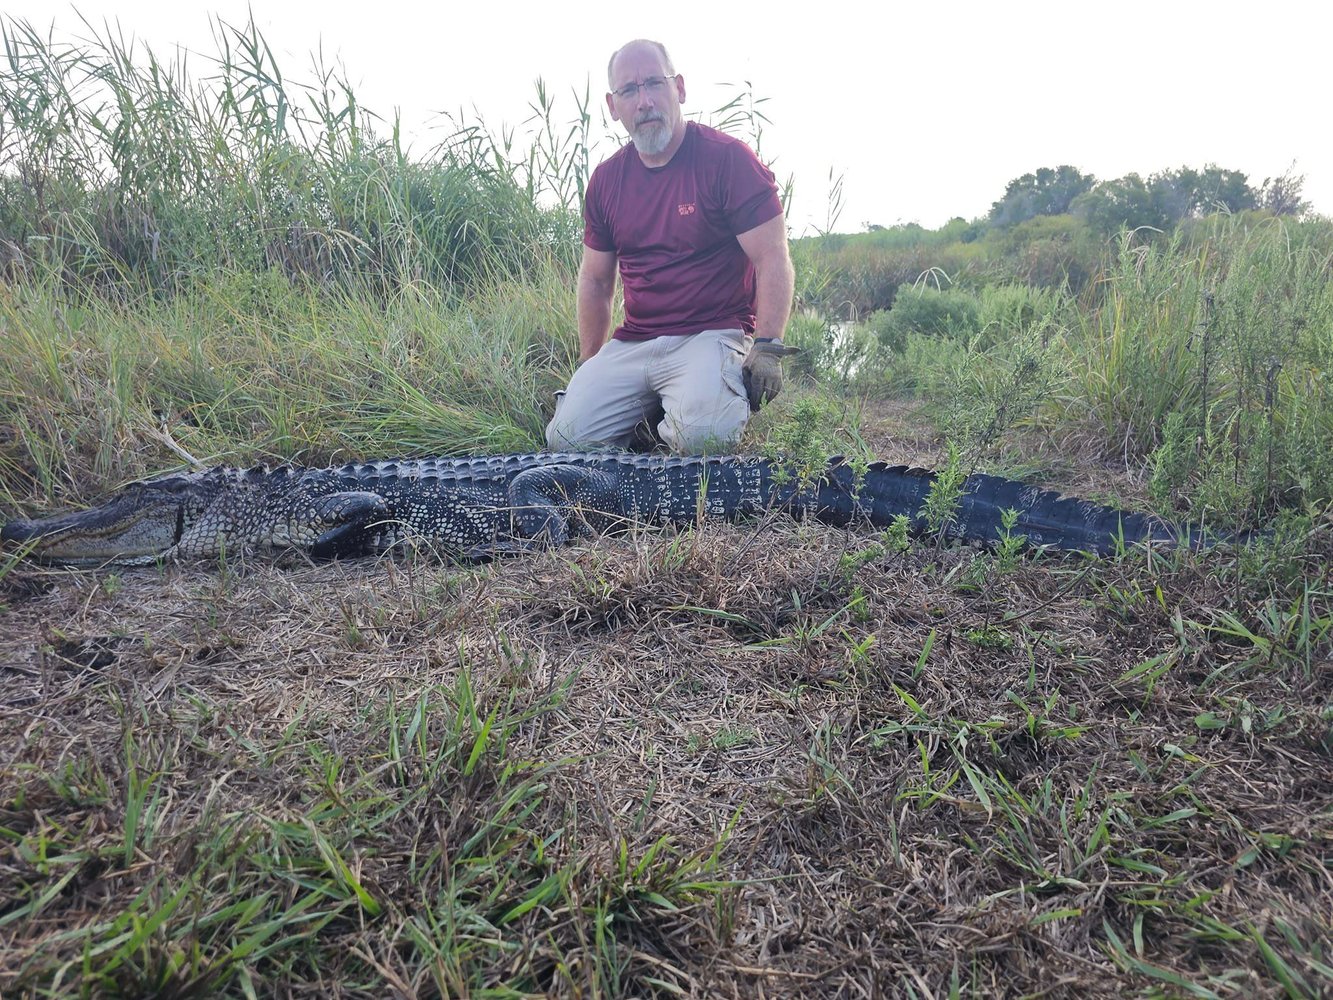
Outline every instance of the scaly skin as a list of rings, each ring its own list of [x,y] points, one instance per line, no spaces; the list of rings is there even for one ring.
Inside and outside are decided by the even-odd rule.
[[[488,456],[473,458],[378,461],[321,469],[291,467],[242,469],[224,467],[132,483],[97,508],[34,521],[12,520],[0,532],[3,541],[29,544],[32,558],[65,565],[143,564],[170,558],[206,558],[266,549],[301,549],[316,557],[368,555],[410,545],[429,546],[456,557],[471,558],[547,544],[632,523],[692,523],[701,517],[736,519],[776,509],[842,526],[858,522],[884,527],[903,514],[916,532],[924,529],[920,514],[934,477],[930,472],[874,463],[859,481],[850,466],[834,460],[818,483],[799,491],[774,463],[756,457],[671,457],[599,452]],[[953,537],[994,542],[1001,530],[1001,512],[1012,507],[1020,513],[1012,533],[1026,536],[1030,544],[1104,553],[1140,541],[1204,543],[1200,533],[995,477],[975,474],[965,482],[957,516],[947,532]]]

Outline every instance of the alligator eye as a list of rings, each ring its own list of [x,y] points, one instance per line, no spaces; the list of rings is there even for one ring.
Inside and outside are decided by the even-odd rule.
[[[195,485],[194,478],[182,476],[172,476],[133,484],[127,488],[127,492],[132,491],[131,495],[147,500],[156,497],[168,500],[173,502],[190,495]]]

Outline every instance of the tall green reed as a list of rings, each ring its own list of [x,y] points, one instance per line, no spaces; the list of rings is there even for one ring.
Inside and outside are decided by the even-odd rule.
[[[1162,504],[1182,503],[1188,493],[1194,507],[1238,513],[1259,511],[1297,500],[1324,502],[1333,497],[1333,463],[1325,446],[1333,429],[1333,398],[1327,376],[1333,350],[1333,231],[1326,222],[1247,224],[1243,219],[1224,217],[1188,242],[1182,237],[1141,244],[1127,235],[1094,298],[1086,296],[1079,334],[1069,340],[1072,389],[1059,402],[1064,415],[1092,421],[1108,450],[1151,466],[1155,496]]]
[[[12,19],[0,21],[5,60],[0,72],[0,224],[8,269],[54,273],[64,281],[122,294],[140,284],[159,294],[179,291],[218,272],[270,270],[328,287],[368,285],[382,293],[422,283],[457,288],[516,274],[553,254],[571,264],[577,247],[571,212],[582,192],[581,132],[558,137],[551,104],[541,89],[548,141],[522,158],[480,128],[461,126],[425,159],[408,159],[397,120],[386,124],[362,107],[345,78],[315,57],[313,84],[291,82],[253,21],[239,27],[217,21],[212,71],[203,79],[193,76],[183,57],[168,62],[124,37],[87,26],[87,41],[63,42]],[[579,120],[587,122],[586,99]]]

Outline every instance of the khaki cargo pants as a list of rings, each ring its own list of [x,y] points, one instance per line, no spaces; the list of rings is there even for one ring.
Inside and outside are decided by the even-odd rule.
[[[749,335],[738,329],[705,331],[689,336],[665,336],[638,342],[612,340],[575,372],[565,393],[557,398],[556,412],[546,431],[547,445],[555,451],[627,448],[635,441],[635,427],[656,419],[656,433],[672,451],[682,454],[719,453],[735,447],[751,414],[744,388],[741,365],[753,342]]]

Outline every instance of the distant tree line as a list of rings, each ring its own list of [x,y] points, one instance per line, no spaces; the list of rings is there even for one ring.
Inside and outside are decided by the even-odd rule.
[[[1135,172],[1106,182],[1067,164],[1039,169],[1011,180],[986,215],[970,220],[957,216],[933,231],[913,222],[887,227],[867,222],[860,234],[829,233],[795,241],[798,258],[806,264],[798,292],[803,302],[844,315],[864,315],[891,307],[901,286],[926,281],[941,287],[959,282],[972,286],[1011,283],[1037,288],[1063,288],[1076,293],[1103,270],[1122,233],[1133,232],[1134,243],[1189,240],[1193,230],[1218,214],[1253,220],[1277,217],[1298,218],[1312,213],[1302,194],[1304,178],[1290,172],[1253,186],[1245,173],[1209,164],[1201,169],[1182,167],[1143,176]]]
[[[1151,227],[1168,231],[1184,220],[1222,211],[1232,214],[1257,208],[1276,215],[1299,216],[1309,209],[1301,194],[1304,179],[1289,172],[1253,187],[1244,173],[1209,164],[1201,170],[1186,167],[1158,172],[1145,179],[1137,172],[1112,180],[1102,181],[1069,165],[1045,167],[1011,180],[1002,197],[993,204],[986,223],[1006,229],[1042,215],[1071,214],[1105,236],[1121,230]]]

